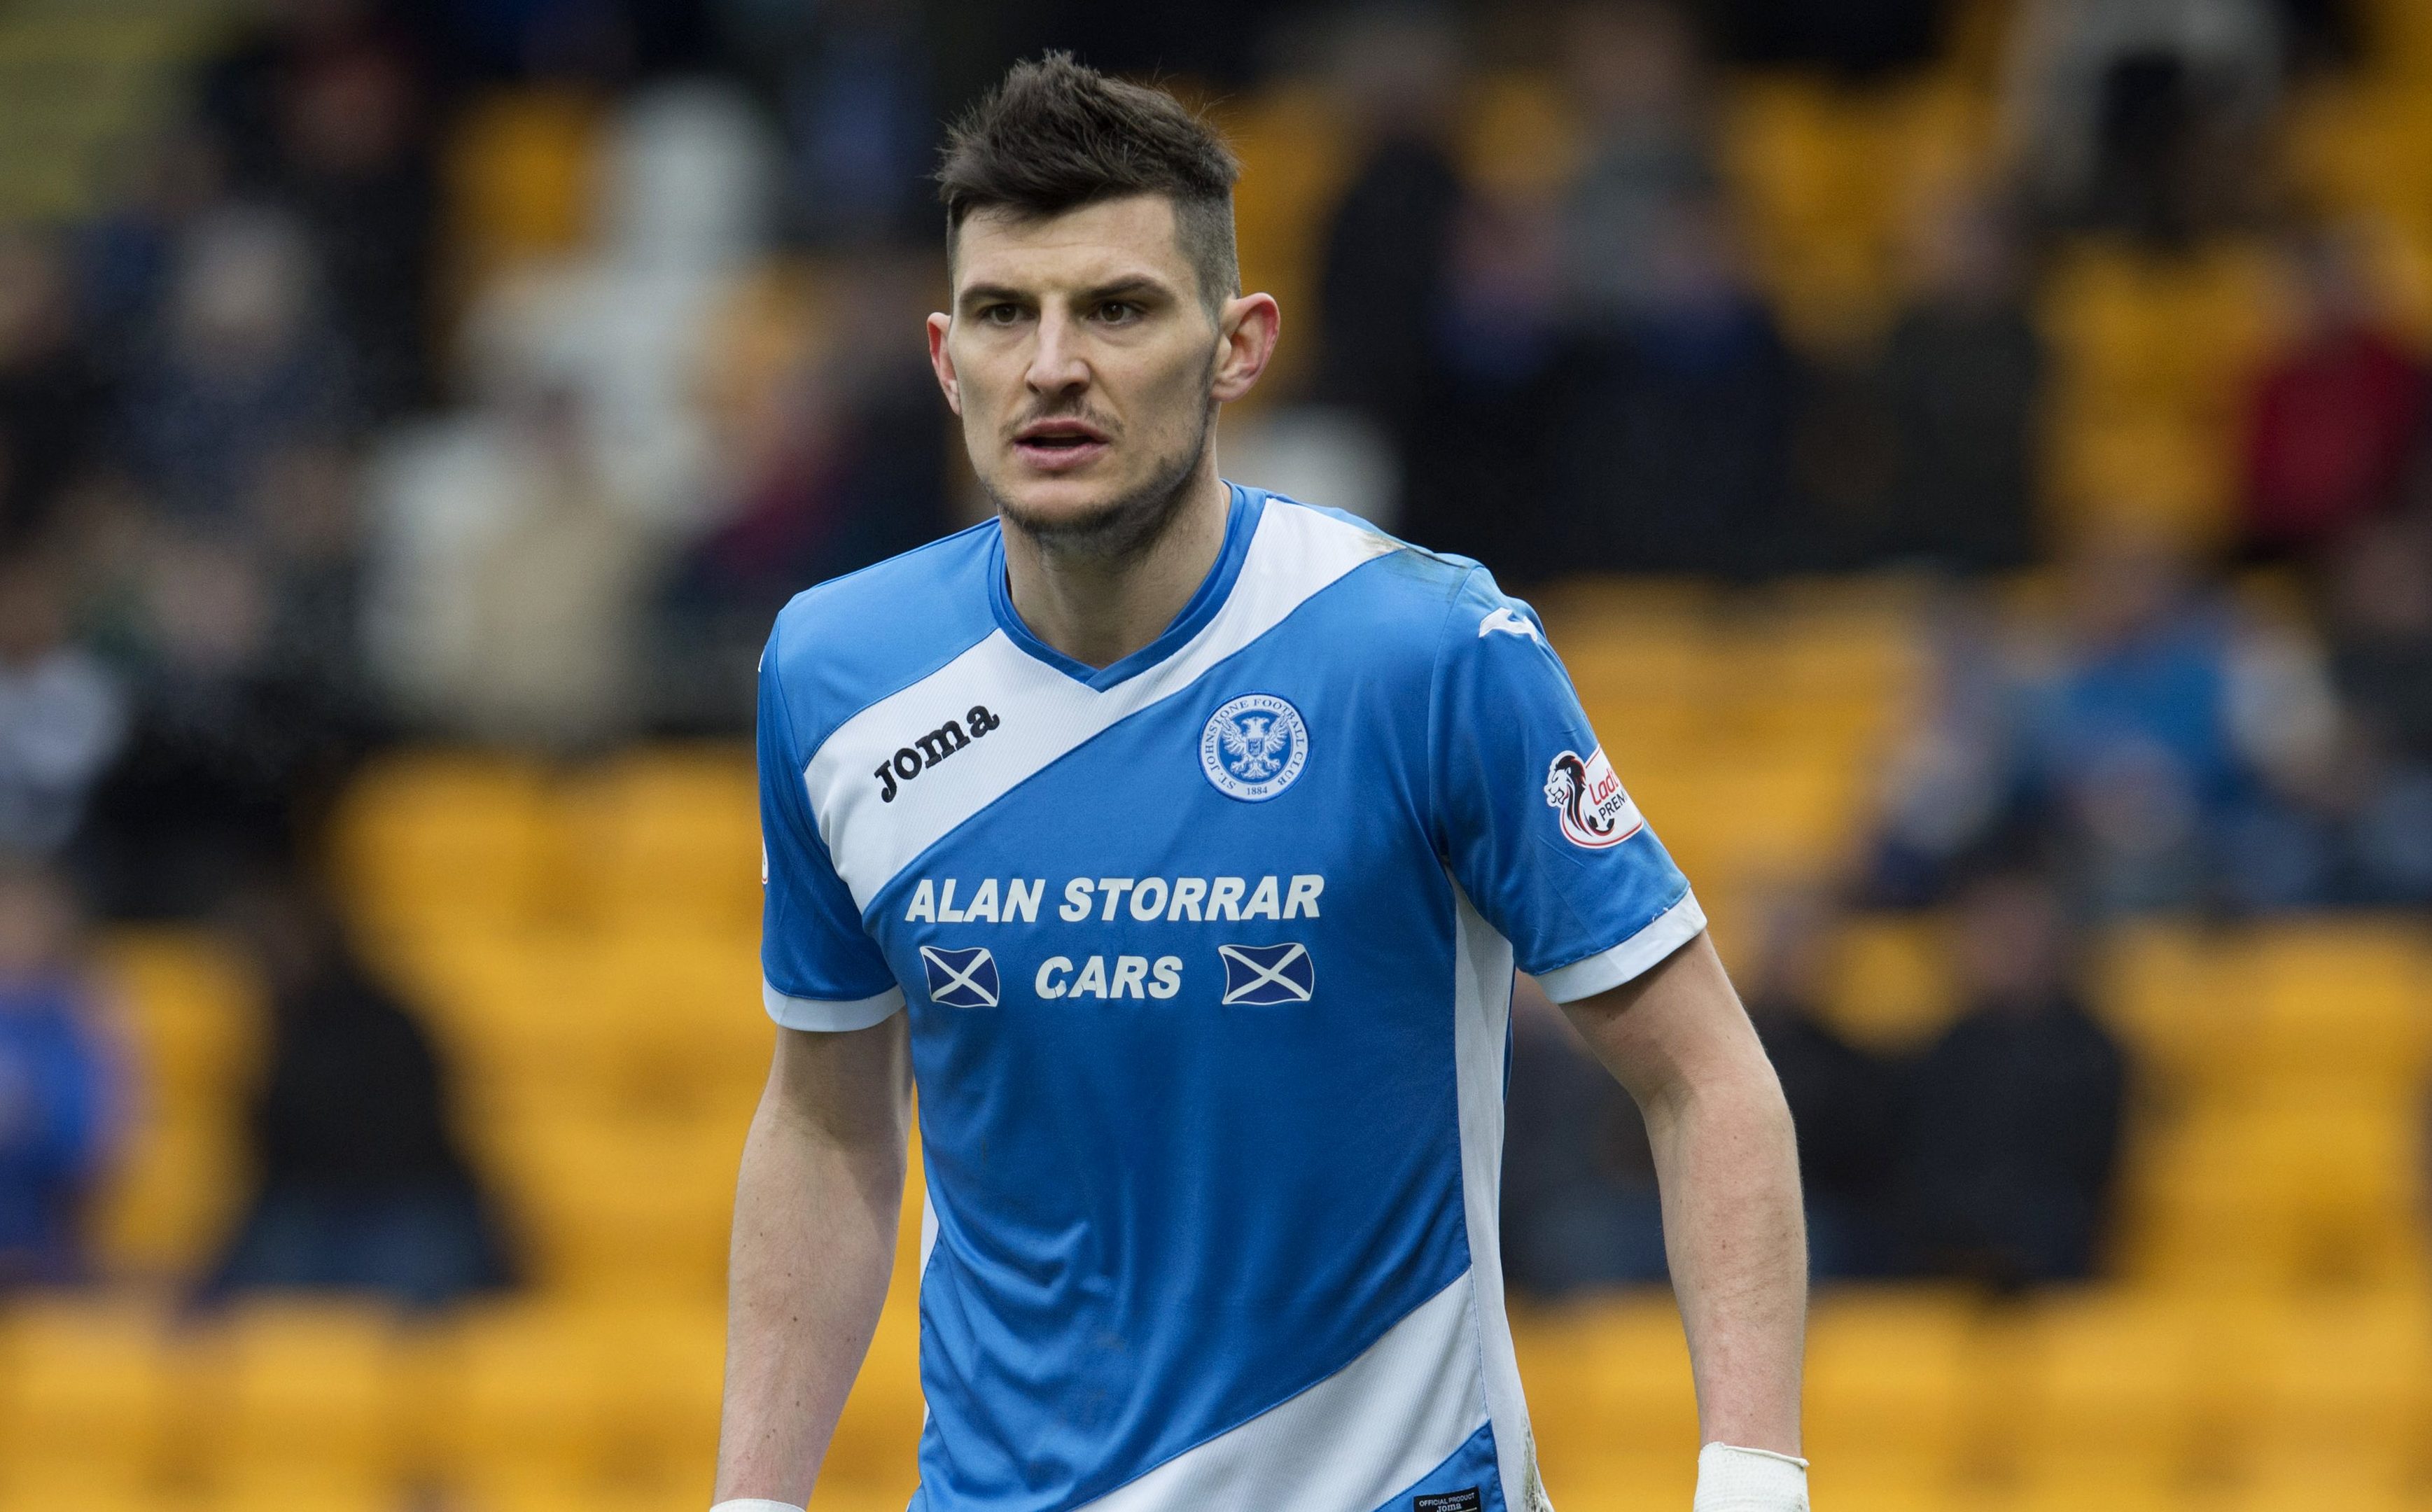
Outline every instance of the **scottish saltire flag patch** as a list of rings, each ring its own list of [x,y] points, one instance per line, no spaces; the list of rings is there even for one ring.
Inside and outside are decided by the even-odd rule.
[[[923,945],[919,952],[925,969],[930,1000],[944,1006],[972,1008],[998,1007],[1000,993],[999,973],[992,955],[987,947],[953,949]]]
[[[1314,964],[1306,948],[1296,942],[1264,947],[1227,945],[1218,947],[1227,975],[1222,1004],[1266,1005],[1311,1001],[1314,986]]]

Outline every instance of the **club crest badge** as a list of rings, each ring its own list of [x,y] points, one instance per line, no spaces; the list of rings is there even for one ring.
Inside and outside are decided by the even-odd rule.
[[[1573,844],[1589,848],[1607,848],[1628,840],[1643,827],[1644,819],[1627,794],[1600,748],[1585,758],[1567,748],[1556,756],[1549,766],[1544,793],[1547,803],[1557,811],[1561,832]]]
[[[1305,721],[1291,702],[1274,695],[1255,694],[1234,698],[1218,709],[1205,726],[1199,748],[1203,769],[1211,784],[1230,798],[1244,801],[1258,802],[1276,797],[1295,781],[1307,762],[1309,738]]]
[[[987,948],[943,949],[923,945],[918,949],[925,971],[930,1000],[942,1006],[964,1008],[992,1008],[999,1005],[1000,976],[991,953]]]

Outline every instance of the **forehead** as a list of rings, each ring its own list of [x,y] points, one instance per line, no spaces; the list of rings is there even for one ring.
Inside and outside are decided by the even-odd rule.
[[[1030,215],[995,208],[973,211],[959,227],[954,249],[955,288],[979,283],[1039,291],[1103,287],[1146,276],[1180,290],[1190,288],[1194,272],[1179,243],[1174,203],[1164,195],[1141,194],[1089,203],[1054,215]]]

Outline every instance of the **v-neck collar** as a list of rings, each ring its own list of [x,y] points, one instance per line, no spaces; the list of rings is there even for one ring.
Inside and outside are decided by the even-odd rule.
[[[1227,482],[1230,496],[1224,539],[1217,559],[1191,597],[1164,630],[1148,645],[1103,668],[1093,667],[1065,654],[1039,639],[1022,620],[1011,602],[1001,526],[992,542],[988,563],[991,609],[999,628],[1025,653],[1095,691],[1106,691],[1163,662],[1191,641],[1224,606],[1236,581],[1262,512],[1266,495]]]

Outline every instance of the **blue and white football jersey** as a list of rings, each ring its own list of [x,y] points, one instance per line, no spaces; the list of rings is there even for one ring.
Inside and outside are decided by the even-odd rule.
[[[768,884],[764,957],[768,1011],[793,1029],[848,1031],[908,1011],[927,1185],[920,1308],[925,1424],[914,1512],[1484,1512],[1545,1507],[1505,1313],[1496,1230],[1510,999],[1515,962],[1565,1001],[1627,982],[1702,930],[1699,905],[1618,782],[1535,615],[1473,563],[1412,548],[1348,516],[1236,486],[1223,555],[1189,606],[1150,647],[1097,670],[1037,640],[1012,609],[994,521],[802,595],[781,615],[763,663],[759,721]]]

